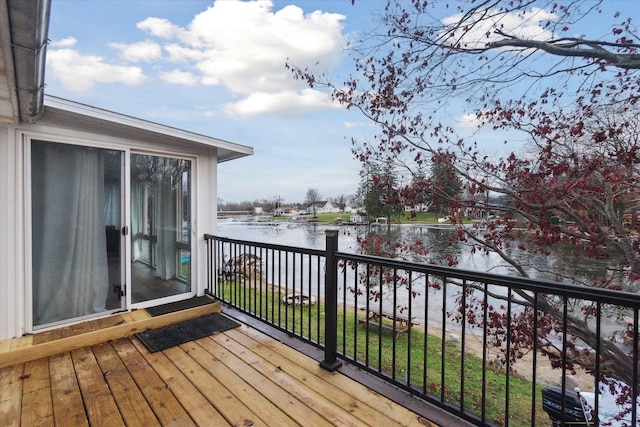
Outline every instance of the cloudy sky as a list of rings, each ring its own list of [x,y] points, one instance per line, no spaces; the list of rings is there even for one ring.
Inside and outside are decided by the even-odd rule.
[[[345,49],[349,41],[358,37],[368,24],[371,11],[384,5],[383,1],[367,0],[354,8],[348,0],[322,1],[266,1],[254,2],[200,0],[132,1],[53,0],[47,53],[46,90],[48,94],[253,147],[255,154],[250,157],[221,164],[219,168],[219,197],[228,202],[279,197],[288,202],[303,202],[308,188],[316,188],[324,199],[355,192],[359,181],[359,165],[351,156],[351,137],[361,137],[368,131],[360,116],[346,112],[320,93],[295,80],[285,66],[287,58],[294,63],[333,73],[348,70]]]
[[[364,0],[352,5],[350,0],[311,1],[153,0],[53,0],[47,53],[46,92],[52,95],[253,147],[256,154],[250,157],[221,164],[219,170],[219,197],[228,202],[280,198],[287,202],[303,202],[308,188],[316,188],[323,198],[354,194],[358,186],[360,165],[351,155],[351,139],[371,138],[373,130],[357,113],[345,111],[321,93],[294,79],[284,66],[287,59],[297,65],[328,73],[342,82],[352,68],[345,51],[349,42],[363,36],[373,21],[373,14],[385,5],[385,0]]]

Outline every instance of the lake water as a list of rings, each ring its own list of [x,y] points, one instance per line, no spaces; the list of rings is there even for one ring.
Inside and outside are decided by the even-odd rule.
[[[420,240],[431,250],[428,256],[415,256],[412,260],[446,265],[446,256],[454,257],[458,260],[457,268],[472,271],[511,275],[517,275],[516,271],[495,253],[486,254],[479,251],[473,251],[470,246],[459,242],[449,242],[452,230],[422,225],[392,225],[388,231],[386,227],[372,229],[362,226],[340,226],[325,224],[257,222],[246,218],[227,222],[220,222],[218,226],[218,236],[264,243],[325,250],[325,232],[329,229],[339,229],[339,251],[360,253],[356,238],[370,232],[379,232],[387,234],[395,241],[411,241]],[[595,277],[604,277],[612,262],[591,260],[575,257],[572,250],[567,247],[558,247],[549,255],[536,254],[515,249],[504,249],[508,254],[523,264],[531,277],[554,280],[558,277],[576,277],[586,282]]]

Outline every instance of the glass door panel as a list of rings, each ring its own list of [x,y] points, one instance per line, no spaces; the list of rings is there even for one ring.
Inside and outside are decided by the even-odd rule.
[[[32,140],[31,147],[32,273],[32,320],[35,327],[123,308],[123,299],[119,292],[122,286],[123,269],[122,256],[122,187],[123,155],[121,151]]]
[[[191,161],[183,159],[139,154],[131,154],[131,240],[132,304],[191,292],[191,232]]]

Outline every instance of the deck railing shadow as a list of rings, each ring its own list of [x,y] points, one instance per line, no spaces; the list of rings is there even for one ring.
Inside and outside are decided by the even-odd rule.
[[[343,363],[350,363],[394,385],[475,425],[640,425],[637,402],[640,389],[638,375],[638,320],[640,296],[632,293],[553,282],[498,275],[342,252],[338,250],[337,230],[327,230],[325,251],[237,240],[205,235],[208,246],[208,292],[225,303],[276,328],[324,350],[323,368],[334,371]],[[601,392],[593,393],[596,382]]]

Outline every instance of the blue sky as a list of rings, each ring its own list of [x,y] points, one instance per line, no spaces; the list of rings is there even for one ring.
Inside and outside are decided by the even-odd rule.
[[[219,198],[229,202],[281,198],[286,202],[303,202],[308,188],[316,188],[324,199],[355,193],[359,182],[360,164],[351,157],[351,138],[371,138],[374,131],[358,113],[345,111],[322,94],[293,79],[284,66],[288,58],[301,67],[309,66],[333,76],[338,83],[353,69],[345,51],[348,42],[362,36],[373,22],[372,13],[384,7],[385,0],[358,0],[354,7],[349,0],[308,1],[156,0],[53,0],[49,33],[50,44],[47,52],[46,93],[75,101],[253,147],[256,153],[250,157],[221,164],[219,168]],[[498,141],[495,134],[484,133],[477,138]],[[616,6],[633,7],[634,2],[615,1]]]

